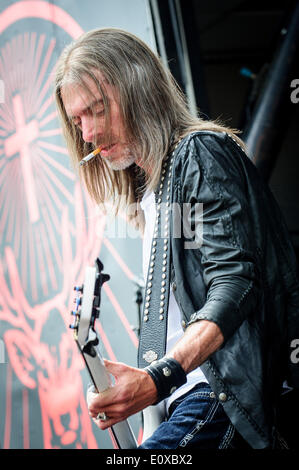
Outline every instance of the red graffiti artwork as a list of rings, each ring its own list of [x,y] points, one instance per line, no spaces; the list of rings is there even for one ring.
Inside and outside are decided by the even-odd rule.
[[[101,241],[95,234],[95,228],[98,234],[99,227],[93,219],[89,227],[83,227],[80,208],[77,212],[80,223],[75,226],[78,236],[78,243],[75,256],[73,256],[70,243],[70,226],[67,211],[64,211],[61,222],[62,234],[62,261],[65,269],[62,288],[58,295],[40,304],[31,305],[26,298],[20,279],[14,253],[10,247],[6,247],[4,259],[0,266],[0,283],[1,287],[0,300],[0,321],[7,322],[11,327],[4,332],[4,339],[7,349],[9,362],[14,372],[25,387],[29,389],[37,389],[41,408],[44,444],[44,448],[52,448],[53,436],[59,437],[61,446],[69,445],[77,441],[88,447],[97,447],[91,428],[91,422],[87,411],[80,372],[84,366],[68,327],[73,298],[73,286],[83,278],[85,266],[91,263],[100,249]],[[66,326],[57,345],[51,346],[42,340],[50,315],[62,320]],[[60,417],[68,415],[67,426],[62,423]],[[7,410],[6,426],[9,426],[9,410]],[[81,201],[78,193],[76,201]],[[101,223],[104,229],[104,216]],[[76,193],[80,192],[77,185]]]

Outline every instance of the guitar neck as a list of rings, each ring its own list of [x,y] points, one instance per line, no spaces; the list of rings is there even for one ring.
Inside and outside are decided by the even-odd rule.
[[[93,356],[82,351],[79,343],[77,342],[78,346],[83,357],[91,379],[96,389],[99,393],[102,392],[111,386],[108,374],[104,365],[102,357],[98,347],[93,348],[97,355]],[[137,447],[137,443],[133,432],[130,425],[126,419],[124,421],[117,423],[110,428],[111,437],[116,447],[120,449],[133,449]]]

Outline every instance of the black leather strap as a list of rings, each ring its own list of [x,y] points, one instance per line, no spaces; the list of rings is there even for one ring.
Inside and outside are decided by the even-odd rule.
[[[187,381],[186,374],[180,363],[173,358],[169,358],[165,357],[160,360],[155,361],[150,365],[145,368],[145,370],[152,378],[156,386],[158,393],[156,404],[169,396]]]
[[[170,230],[172,192],[172,164],[174,156],[174,152],[163,165],[159,185],[155,193],[156,203],[156,223],[152,241],[145,294],[138,355],[138,365],[141,369],[147,366],[152,362],[163,357],[165,353],[167,334],[167,324],[170,280],[170,261],[171,253]]]

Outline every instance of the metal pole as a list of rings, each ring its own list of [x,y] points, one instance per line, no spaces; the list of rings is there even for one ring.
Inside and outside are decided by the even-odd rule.
[[[269,69],[265,84],[255,108],[251,122],[244,131],[243,138],[247,146],[249,156],[259,169],[266,182],[269,178],[273,167],[287,129],[291,114],[291,101],[290,97],[291,91],[290,85],[293,78],[292,73],[294,73],[295,60],[297,56],[299,39],[299,3],[297,1],[288,27],[281,30],[282,41],[280,46]]]

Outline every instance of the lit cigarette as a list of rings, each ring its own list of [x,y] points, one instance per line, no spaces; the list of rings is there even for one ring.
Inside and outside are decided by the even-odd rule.
[[[86,163],[97,155],[100,154],[101,148],[102,147],[99,147],[89,154],[82,159],[79,164],[81,166],[85,164]]]

